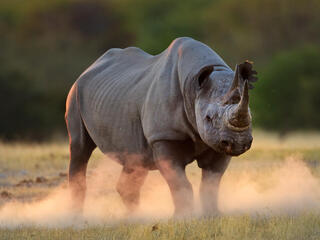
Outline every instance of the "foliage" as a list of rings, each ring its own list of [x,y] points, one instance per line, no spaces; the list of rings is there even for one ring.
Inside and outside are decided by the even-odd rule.
[[[305,1],[301,0],[258,0],[246,0],[242,1],[232,0],[198,0],[173,1],[165,0],[158,1],[138,0],[98,0],[94,1],[84,0],[32,0],[28,1],[14,0],[2,0],[0,4],[0,71],[1,99],[0,106],[3,116],[0,120],[0,137],[6,139],[25,137],[36,139],[43,139],[57,132],[65,132],[64,119],[65,99],[68,91],[75,80],[89,65],[109,48],[135,45],[153,54],[163,51],[174,38],[182,36],[190,36],[207,44],[219,53],[232,67],[237,63],[246,59],[253,60],[258,66],[260,81],[256,84],[259,94],[254,94],[254,110],[257,116],[256,122],[258,126],[275,129],[282,129],[284,125],[274,125],[280,115],[275,113],[270,115],[275,118],[271,121],[258,110],[266,108],[265,90],[261,87],[269,84],[261,81],[270,81],[268,76],[275,71],[273,68],[282,68],[277,64],[286,64],[285,60],[271,65],[279,51],[312,51],[302,46],[317,45],[320,41],[320,2],[316,0]],[[314,80],[301,80],[305,89],[302,96],[304,104],[310,106],[316,101],[309,98],[308,90],[316,92],[319,85],[307,85]],[[310,118],[311,109],[303,107],[305,114],[304,124],[297,126],[319,128],[314,122],[319,118]],[[290,89],[296,89],[295,83],[291,82],[286,86]],[[315,79],[320,77],[315,71],[310,78]],[[290,124],[289,129],[296,128],[297,124]],[[317,57],[313,64],[320,64]],[[312,61],[307,56],[304,61]],[[295,118],[298,114],[290,113]]]
[[[2,49],[0,72],[1,98],[0,106],[3,116],[0,120],[0,138],[9,139],[22,137],[32,139],[44,139],[49,137],[57,131],[64,131],[64,121],[65,101],[68,91],[73,83],[83,70],[108,48],[125,46],[129,44],[131,37],[124,29],[119,15],[115,14],[108,5],[102,1],[89,2],[85,1],[58,1],[52,0],[45,4],[41,1],[34,0],[20,5],[21,1],[5,1],[0,7],[1,22],[0,27],[0,42]]]
[[[253,107],[255,115],[255,119],[258,125],[269,129],[278,130],[284,132],[295,129],[320,129],[320,80],[319,82],[320,72],[319,66],[320,62],[320,48],[316,46],[308,46],[290,51],[282,52],[272,58],[269,64],[263,70],[263,74],[254,92],[253,101]]]
[[[122,0],[118,6],[127,20],[130,24],[130,27],[136,36],[135,44],[150,53],[157,54],[167,48],[171,41],[177,37],[188,36],[197,39],[201,39],[204,33],[202,27],[204,23],[202,13],[211,1],[207,0],[200,0],[196,1],[192,0],[178,1],[163,0],[159,1],[153,1],[139,0],[135,1],[127,0]]]
[[[261,0],[257,1],[253,0],[244,0],[242,1],[232,0],[212,2],[211,7],[206,8],[205,16],[206,20],[206,29],[210,29],[205,36],[206,41],[213,44],[229,60],[234,64],[246,58],[258,63],[263,60],[270,61],[269,57],[278,52],[287,49],[293,49],[306,43],[311,44],[311,43],[318,44],[320,37],[320,32],[317,30],[320,25],[320,2],[317,0],[311,0],[307,2],[300,0]]]

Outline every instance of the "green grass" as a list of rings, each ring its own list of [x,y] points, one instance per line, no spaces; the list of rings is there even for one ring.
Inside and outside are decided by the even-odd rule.
[[[174,220],[167,216],[162,220],[156,215],[162,211],[161,204],[171,202],[167,189],[156,170],[151,172],[143,189],[142,202],[149,204],[148,208],[159,209],[153,217],[143,215],[135,219],[123,217],[119,212],[123,211],[120,199],[114,189],[120,169],[118,165],[114,163],[100,164],[107,161],[99,150],[95,151],[89,163],[88,179],[96,177],[98,168],[102,179],[101,188],[93,198],[99,199],[94,214],[98,214],[93,220],[89,218],[84,220],[81,224],[65,224],[49,224],[38,222],[32,224],[24,221],[25,225],[12,225],[0,224],[0,239],[228,239],[320,239],[320,133],[298,133],[291,135],[284,139],[278,139],[275,135],[257,131],[254,136],[255,140],[251,150],[238,158],[233,159],[223,179],[220,203],[223,215],[208,218],[200,217],[195,217],[184,220]],[[42,199],[46,199],[57,186],[66,186],[66,175],[68,164],[68,147],[67,142],[51,142],[43,144],[17,143],[0,143],[0,193],[6,191],[13,195],[11,199],[0,198],[0,221],[5,206],[12,201],[35,204]],[[188,176],[194,187],[196,194],[200,179],[200,170],[194,162],[187,169]],[[19,185],[20,181],[30,179],[34,181],[31,185]],[[46,182],[35,183],[35,179],[40,176],[46,178]],[[21,215],[12,213],[13,220]],[[172,207],[163,210],[171,213]],[[37,207],[32,210],[37,211],[42,208]],[[45,221],[51,221],[50,215]],[[265,210],[265,205],[272,207]],[[115,220],[109,216],[116,216]]]

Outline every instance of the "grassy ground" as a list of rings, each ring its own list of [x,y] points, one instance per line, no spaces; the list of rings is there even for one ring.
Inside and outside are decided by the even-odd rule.
[[[66,228],[62,229],[30,228],[26,228],[11,230],[6,229],[1,231],[1,237],[4,239],[81,239],[153,239],[174,239],[178,240],[185,239],[237,239],[241,240],[246,239],[272,239],[276,240],[293,239],[302,239],[315,240],[320,238],[320,221],[319,216],[309,214],[297,217],[260,217],[254,218],[246,216],[212,218],[208,219],[197,219],[185,221],[170,221],[163,223],[154,225],[149,223],[145,224],[121,224],[114,227],[104,226],[81,228],[83,229]]]
[[[168,190],[160,176],[156,171],[150,173],[143,189],[141,215],[136,219],[128,219],[124,217],[122,204],[114,188],[120,168],[114,163],[108,161],[99,151],[95,151],[89,164],[88,179],[88,188],[95,188],[87,202],[87,217],[79,224],[73,224],[72,217],[65,222],[58,219],[60,215],[68,219],[66,211],[60,214],[61,206],[65,204],[62,200],[50,202],[51,198],[61,198],[51,194],[56,188],[65,189],[68,160],[68,146],[65,142],[40,144],[17,143],[13,144],[0,143],[0,239],[320,239],[320,134],[314,133],[297,133],[280,140],[274,135],[263,132],[255,132],[253,148],[241,157],[233,159],[223,179],[219,201],[219,206],[222,212],[222,216],[209,218],[195,217],[185,220],[173,220],[168,217],[172,212],[172,204]],[[194,187],[196,194],[200,179],[200,172],[195,163],[188,166],[188,176]]]

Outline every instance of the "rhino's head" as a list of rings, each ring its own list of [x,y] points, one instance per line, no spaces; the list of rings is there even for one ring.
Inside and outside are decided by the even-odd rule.
[[[251,115],[249,107],[249,96],[248,89],[252,87],[251,83],[258,79],[252,75],[257,74],[252,69],[252,64],[247,61],[244,63],[236,66],[235,74],[231,71],[212,71],[214,68],[204,68],[199,74],[197,78],[197,86],[195,102],[195,113],[196,125],[200,136],[205,143],[215,150],[219,152],[234,156],[240,155],[250,148],[253,139],[251,133]]]

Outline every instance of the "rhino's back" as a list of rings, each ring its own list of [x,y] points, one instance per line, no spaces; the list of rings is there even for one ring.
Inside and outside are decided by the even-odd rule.
[[[130,47],[125,49],[110,49],[82,74],[77,81],[79,107],[83,121],[92,139],[104,153],[115,152],[133,153],[144,154],[149,153],[149,148],[143,133],[140,117],[141,108],[152,77],[152,72],[150,69],[154,60],[153,56],[148,54],[137,48]]]

